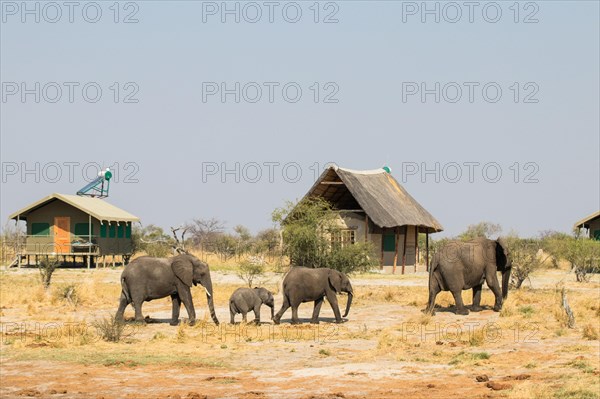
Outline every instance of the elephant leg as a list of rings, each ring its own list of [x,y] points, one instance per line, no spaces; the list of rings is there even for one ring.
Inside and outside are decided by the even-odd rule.
[[[476,312],[482,311],[482,307],[480,305],[482,289],[482,284],[481,284],[474,287],[473,288],[473,302],[471,307],[471,311]]]
[[[134,307],[135,313],[135,321],[145,323],[145,320],[142,313],[142,305],[143,301],[140,299],[138,300],[133,300],[132,302]]]
[[[336,323],[340,323],[343,321],[342,320],[339,308],[336,294],[332,291],[331,291],[326,294],[328,302],[329,302],[335,315]]]
[[[318,319],[321,307],[323,303],[324,299],[322,296],[321,298],[315,301],[314,302],[314,308],[311,323],[315,324],[319,324],[319,320]]]
[[[431,314],[431,315],[435,314],[435,300],[438,294],[441,290],[440,286],[435,278],[431,278],[430,280],[429,289],[429,295],[428,304],[426,309],[425,312]]]
[[[289,300],[285,294],[284,296],[282,306],[281,308],[274,317],[273,320],[274,324],[279,324],[282,316],[287,310],[290,306]]]
[[[292,304],[292,319],[291,324],[300,324],[298,313],[299,304]]]
[[[124,294],[122,293],[120,298],[119,305],[115,318],[118,321],[123,322],[124,320],[124,312],[128,304],[128,302]]]
[[[259,324],[260,324],[260,309],[261,305],[260,303],[254,307],[253,311],[255,316],[254,323]]]
[[[170,323],[173,326],[178,325],[180,312],[181,302],[180,298],[178,294],[173,294],[172,296],[171,294],[172,304],[172,319]]]
[[[462,299],[462,291],[460,290],[455,290],[451,292],[455,300],[456,308],[456,314],[461,315],[467,315],[469,314],[469,310],[465,307],[463,302]]]
[[[247,323],[247,314],[246,312],[242,312],[242,321],[245,323]]]
[[[499,283],[497,277],[495,267],[492,271],[491,267],[490,270],[486,272],[486,282],[488,286],[492,291],[495,296],[495,303],[493,309],[494,311],[499,312],[502,308],[503,299]]]
[[[234,307],[233,303],[230,303],[230,324],[235,324],[234,320],[236,312],[234,309]]]
[[[191,293],[188,288],[187,290],[183,290],[179,292],[179,296],[185,307],[188,314],[189,320],[189,325],[194,325],[196,320],[196,316],[194,307],[191,295]]]

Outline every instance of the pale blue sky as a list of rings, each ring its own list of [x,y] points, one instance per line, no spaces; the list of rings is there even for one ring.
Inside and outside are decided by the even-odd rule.
[[[40,24],[29,14],[23,24],[18,2],[2,2],[1,49],[1,153],[3,172],[0,214],[4,224],[9,213],[52,192],[74,193],[86,183],[81,173],[85,163],[120,164],[119,180],[112,185],[109,201],[141,217],[144,224],[176,225],[194,218],[220,218],[230,227],[242,223],[254,231],[271,226],[270,213],[276,207],[302,196],[316,179],[313,165],[333,162],[352,169],[374,169],[389,164],[397,180],[446,227],[445,235],[456,235],[468,225],[486,219],[528,237],[546,229],[569,231],[575,221],[600,208],[599,3],[595,1],[535,2],[536,8],[520,3],[519,23],[514,22],[513,2],[498,2],[503,15],[497,23],[486,22],[479,7],[471,24],[465,14],[459,22],[421,20],[421,15],[402,15],[413,2],[357,1],[320,2],[320,19],[334,10],[339,23],[314,23],[313,1],[297,2],[303,13],[299,23],[286,23],[280,9],[291,2],[280,2],[271,24],[265,14],[259,23],[220,21],[220,14],[203,16],[203,8],[222,3],[143,1],[120,11],[119,18],[134,11],[139,23],[114,23],[113,1],[99,3],[103,15],[98,23],[87,23],[78,8],[69,24],[66,7],[59,23],[46,22],[55,14],[40,3]],[[273,104],[266,99],[266,87],[261,101],[235,103],[231,94],[223,104],[216,95],[203,102],[203,82],[249,83],[279,82]],[[23,82],[32,89],[35,82],[78,82],[73,103],[68,102],[66,87],[57,103],[9,94]],[[463,97],[457,104],[429,95],[423,104],[418,95],[402,98],[407,81],[429,86],[454,82],[464,88]],[[241,167],[253,161],[262,166],[263,176],[254,184],[251,165],[236,184],[234,175],[202,175],[203,164],[233,167],[237,161]],[[403,168],[423,165],[433,170],[436,161],[450,174],[436,182],[434,175],[402,177]],[[451,165],[479,161],[472,183],[466,175],[453,184]],[[68,180],[66,165],[55,183],[51,167],[41,170],[49,163],[78,162],[73,183]],[[82,99],[81,86],[96,81],[104,94],[96,104]],[[280,87],[294,81],[303,91],[297,104],[284,101]],[[491,81],[503,90],[499,102],[491,103],[482,98],[481,87]],[[498,183],[487,182],[481,173],[482,165],[499,164],[503,175]],[[300,164],[303,177],[292,183],[282,176],[283,165]],[[40,162],[40,180],[11,172],[14,165],[33,169]],[[136,103],[122,103],[127,81],[137,84]],[[465,82],[478,82],[473,103],[468,102]],[[128,162],[137,164],[136,183],[125,183],[123,177],[135,170]],[[265,162],[278,162],[272,183]],[[324,103],[322,98],[336,87],[335,103]],[[320,82],[320,102],[313,102],[314,82]],[[113,102],[114,82],[120,83],[119,102]],[[525,96],[535,90],[536,103],[523,103]],[[537,183],[524,183],[526,175],[534,170]],[[519,102],[514,103],[514,82],[519,82]],[[519,162],[519,181],[514,183],[514,162]],[[538,23],[521,22],[532,11]]]

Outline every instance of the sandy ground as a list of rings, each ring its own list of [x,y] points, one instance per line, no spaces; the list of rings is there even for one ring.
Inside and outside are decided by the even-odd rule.
[[[96,338],[83,344],[75,332],[68,340],[64,336],[64,323],[89,323],[115,312],[117,299],[75,307],[35,305],[2,301],[2,330],[0,392],[1,398],[302,398],[430,398],[467,397],[471,398],[532,397],[582,398],[599,397],[600,346],[598,339],[583,339],[581,329],[564,330],[555,319],[550,305],[536,302],[536,294],[553,290],[560,281],[567,285],[574,299],[577,295],[592,309],[580,323],[600,321],[592,312],[600,304],[600,284],[596,281],[582,285],[573,282],[573,276],[565,271],[553,270],[538,275],[526,284],[527,294],[511,296],[533,308],[534,318],[526,312],[505,318],[489,309],[466,316],[456,316],[450,307],[441,309],[429,321],[420,313],[426,302],[426,275],[357,277],[352,280],[357,296],[347,321],[341,325],[333,324],[333,313],[327,302],[322,307],[320,325],[289,325],[290,311],[285,314],[279,326],[271,325],[268,307],[261,310],[262,325],[228,325],[229,315],[225,300],[217,301],[217,313],[222,323],[219,327],[208,321],[189,326],[171,327],[166,322],[170,316],[170,302],[165,299],[144,304],[144,314],[159,322],[140,326],[128,324],[128,337],[121,343],[107,343]],[[56,282],[94,278],[95,287],[108,287],[117,293],[120,270],[76,271],[62,269]],[[214,286],[240,286],[242,282],[233,274],[213,272]],[[3,273],[2,284],[33,274],[35,269]],[[207,318],[204,297],[194,290],[199,319]],[[304,304],[300,309],[301,320],[311,318],[312,304]],[[266,277],[266,283],[276,286],[281,277],[274,274]],[[52,337],[53,325],[62,327],[63,337]],[[483,304],[492,304],[491,294],[486,291]],[[465,302],[470,303],[470,293],[464,293]],[[280,295],[276,295],[276,311],[281,301]],[[395,295],[382,296],[384,289]],[[133,316],[129,308],[125,316]],[[404,297],[403,291],[413,289]]]

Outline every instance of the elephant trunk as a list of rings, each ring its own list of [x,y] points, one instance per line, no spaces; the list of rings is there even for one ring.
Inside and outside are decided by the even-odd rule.
[[[506,268],[502,273],[502,295],[503,299],[506,299],[508,294],[511,269],[512,268]]]
[[[271,306],[271,320],[275,319],[274,318],[274,306],[275,305]]]
[[[342,317],[346,318],[349,313],[351,306],[351,305],[353,298],[353,294],[352,292],[348,292],[348,296],[346,308],[344,315]]]
[[[208,279],[204,282],[202,284],[206,290],[207,298],[208,305],[211,317],[215,324],[219,325],[219,322],[216,315],[214,307],[213,292],[212,282],[209,276]]]

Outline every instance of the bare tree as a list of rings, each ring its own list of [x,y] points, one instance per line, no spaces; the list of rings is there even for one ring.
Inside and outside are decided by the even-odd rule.
[[[175,240],[175,244],[172,247],[174,251],[175,254],[186,254],[190,253],[186,250],[185,245],[185,236],[186,232],[190,229],[188,227],[181,226],[177,228],[171,227],[171,230],[173,234]],[[176,232],[180,230],[182,230],[181,236],[181,240],[180,241],[178,237]]]
[[[196,247],[202,247],[205,243],[209,242],[213,242],[217,236],[223,233],[224,229],[224,223],[216,218],[209,219],[194,219],[189,226],[189,231],[190,231],[193,244]]]

